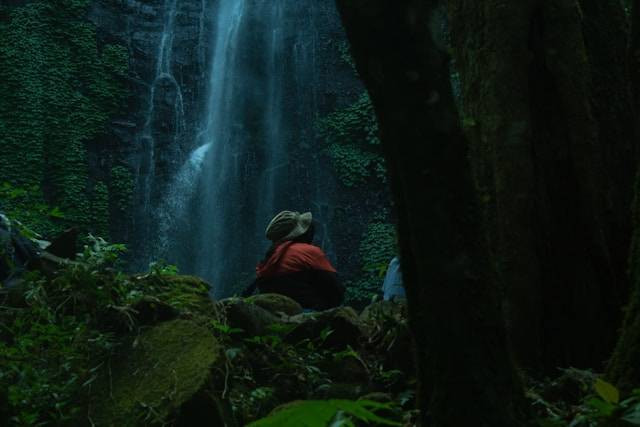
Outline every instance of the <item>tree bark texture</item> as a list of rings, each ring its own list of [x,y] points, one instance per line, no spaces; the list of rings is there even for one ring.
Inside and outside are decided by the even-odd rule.
[[[516,374],[508,348],[496,289],[494,285],[467,153],[468,144],[461,131],[450,82],[450,70],[442,28],[443,9],[436,8],[436,1],[401,0],[390,2],[383,0],[337,0],[357,67],[369,91],[379,120],[381,136],[398,213],[401,258],[408,296],[410,326],[416,342],[419,380],[418,401],[424,425],[443,426],[506,426],[523,425],[523,391]]]
[[[633,0],[631,11],[631,39],[629,51],[629,58],[631,73],[631,80],[633,88],[633,95],[636,117],[640,112],[640,0]]]
[[[626,81],[626,61],[614,58],[627,36],[614,28],[624,10],[613,0],[582,8],[576,0],[510,2],[503,0],[470,1],[448,0],[448,11],[452,47],[461,86],[462,124],[471,145],[470,152],[474,180],[480,199],[495,271],[504,293],[504,306],[509,336],[520,364],[531,371],[552,370],[557,366],[597,366],[608,356],[619,321],[619,308],[628,285],[625,274],[629,229],[629,188],[633,171],[633,139],[630,123],[630,92]],[[614,80],[605,78],[605,67],[613,60]],[[605,37],[617,50],[610,53]]]
[[[618,341],[607,368],[607,378],[625,392],[629,392],[640,383],[640,247],[640,175],[638,175],[636,181],[634,208],[634,224],[635,228],[630,256],[630,267],[633,289],[629,304],[626,308],[624,324]],[[633,0],[631,14],[632,36],[629,45],[629,58],[631,81],[633,88],[634,111],[636,119],[636,138],[638,138],[638,124],[640,117],[640,0]]]

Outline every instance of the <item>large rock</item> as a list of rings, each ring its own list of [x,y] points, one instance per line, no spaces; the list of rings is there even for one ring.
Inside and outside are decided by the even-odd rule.
[[[302,306],[294,300],[284,295],[272,293],[265,293],[252,296],[246,299],[246,301],[261,307],[275,315],[284,314],[288,316],[292,316],[297,315],[303,312]]]
[[[219,302],[220,306],[225,314],[228,325],[234,328],[242,329],[247,336],[256,336],[267,335],[272,333],[270,326],[277,323],[282,323],[283,320],[258,305],[246,302],[243,298],[228,298]]]
[[[136,277],[135,280],[139,280],[144,282],[144,287],[154,287],[153,294],[161,301],[170,305],[181,312],[187,312],[203,314],[213,314],[216,307],[210,295],[211,286],[199,277],[185,275],[153,274],[148,274]]]
[[[379,323],[386,320],[391,320],[397,322],[406,321],[407,317],[407,308],[406,303],[402,302],[382,301],[377,301],[364,308],[359,317],[362,322],[369,323]]]
[[[299,324],[295,328],[286,335],[285,340],[290,343],[295,343],[307,339],[314,341],[324,348],[343,349],[349,346],[354,347],[358,347],[364,337],[363,328],[354,309],[350,307],[340,307],[320,312],[306,313],[291,317],[291,321]]]
[[[0,212],[0,282],[9,288],[14,281],[19,283],[19,276],[28,269],[32,269],[34,263],[38,260],[40,250],[35,243],[20,233],[19,229],[4,215]]]
[[[414,347],[413,339],[407,324],[407,307],[405,303],[386,301],[378,301],[366,307],[362,312],[359,317],[366,332],[368,346],[378,352],[385,354],[384,364],[385,370],[397,369],[413,373],[415,368],[414,353]]]
[[[208,329],[192,321],[180,319],[162,323],[149,329],[136,338],[129,349],[111,368],[101,383],[96,386],[97,394],[93,396],[88,413],[89,419],[97,426],[121,426],[162,424],[170,418],[179,420],[185,417],[202,420],[202,425],[225,425],[222,420],[223,416],[215,400],[210,399],[208,404],[202,402],[207,394],[205,389],[211,377],[212,371],[221,358],[221,349],[217,341]],[[188,407],[191,411],[198,410],[198,414],[185,412]]]

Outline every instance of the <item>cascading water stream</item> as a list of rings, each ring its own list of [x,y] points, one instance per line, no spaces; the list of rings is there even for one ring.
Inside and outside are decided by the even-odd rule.
[[[138,175],[138,192],[141,196],[141,206],[139,206],[136,227],[147,230],[145,234],[150,234],[151,223],[150,219],[154,214],[156,209],[153,196],[157,189],[155,181],[156,177],[157,153],[157,136],[158,130],[156,124],[157,116],[156,107],[159,101],[159,97],[166,94],[168,86],[175,94],[172,109],[172,118],[175,125],[170,140],[175,144],[186,126],[185,122],[184,105],[182,89],[175,78],[171,69],[176,27],[176,17],[178,10],[178,0],[165,0],[163,11],[164,11],[163,28],[158,47],[158,51],[154,77],[150,85],[149,103],[142,133],[141,144],[144,155]]]

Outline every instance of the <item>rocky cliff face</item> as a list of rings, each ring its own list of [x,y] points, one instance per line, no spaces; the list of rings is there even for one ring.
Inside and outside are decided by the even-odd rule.
[[[126,46],[130,54],[130,68],[128,81],[129,95],[127,108],[111,121],[103,146],[109,153],[109,157],[116,159],[133,174],[136,190],[133,196],[134,205],[159,199],[169,177],[184,159],[184,154],[196,139],[198,115],[202,108],[207,81],[205,75],[208,68],[208,57],[214,2],[196,0],[175,2],[162,0],[140,1],[132,0],[122,1],[96,0],[92,4],[88,18],[96,25],[98,36],[102,43],[116,43]],[[146,225],[142,218],[136,217],[134,208],[130,217],[116,227],[116,238],[130,241],[145,234],[139,227]],[[146,179],[151,173],[158,179],[153,188]],[[96,157],[105,158],[99,152]]]

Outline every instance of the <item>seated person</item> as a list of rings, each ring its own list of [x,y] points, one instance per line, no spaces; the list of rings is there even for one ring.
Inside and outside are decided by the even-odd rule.
[[[266,237],[273,242],[264,259],[256,268],[256,279],[248,291],[251,292],[257,287],[261,293],[276,293],[285,295],[297,301],[304,309],[317,310],[323,310],[340,305],[344,295],[344,288],[338,281],[336,271],[320,248],[312,244],[314,233],[314,227],[311,212],[301,214],[297,212],[283,211],[274,217],[266,229]]]
[[[398,257],[394,257],[389,264],[383,284],[382,288],[383,292],[383,299],[386,301],[405,301],[406,297],[400,264]]]

